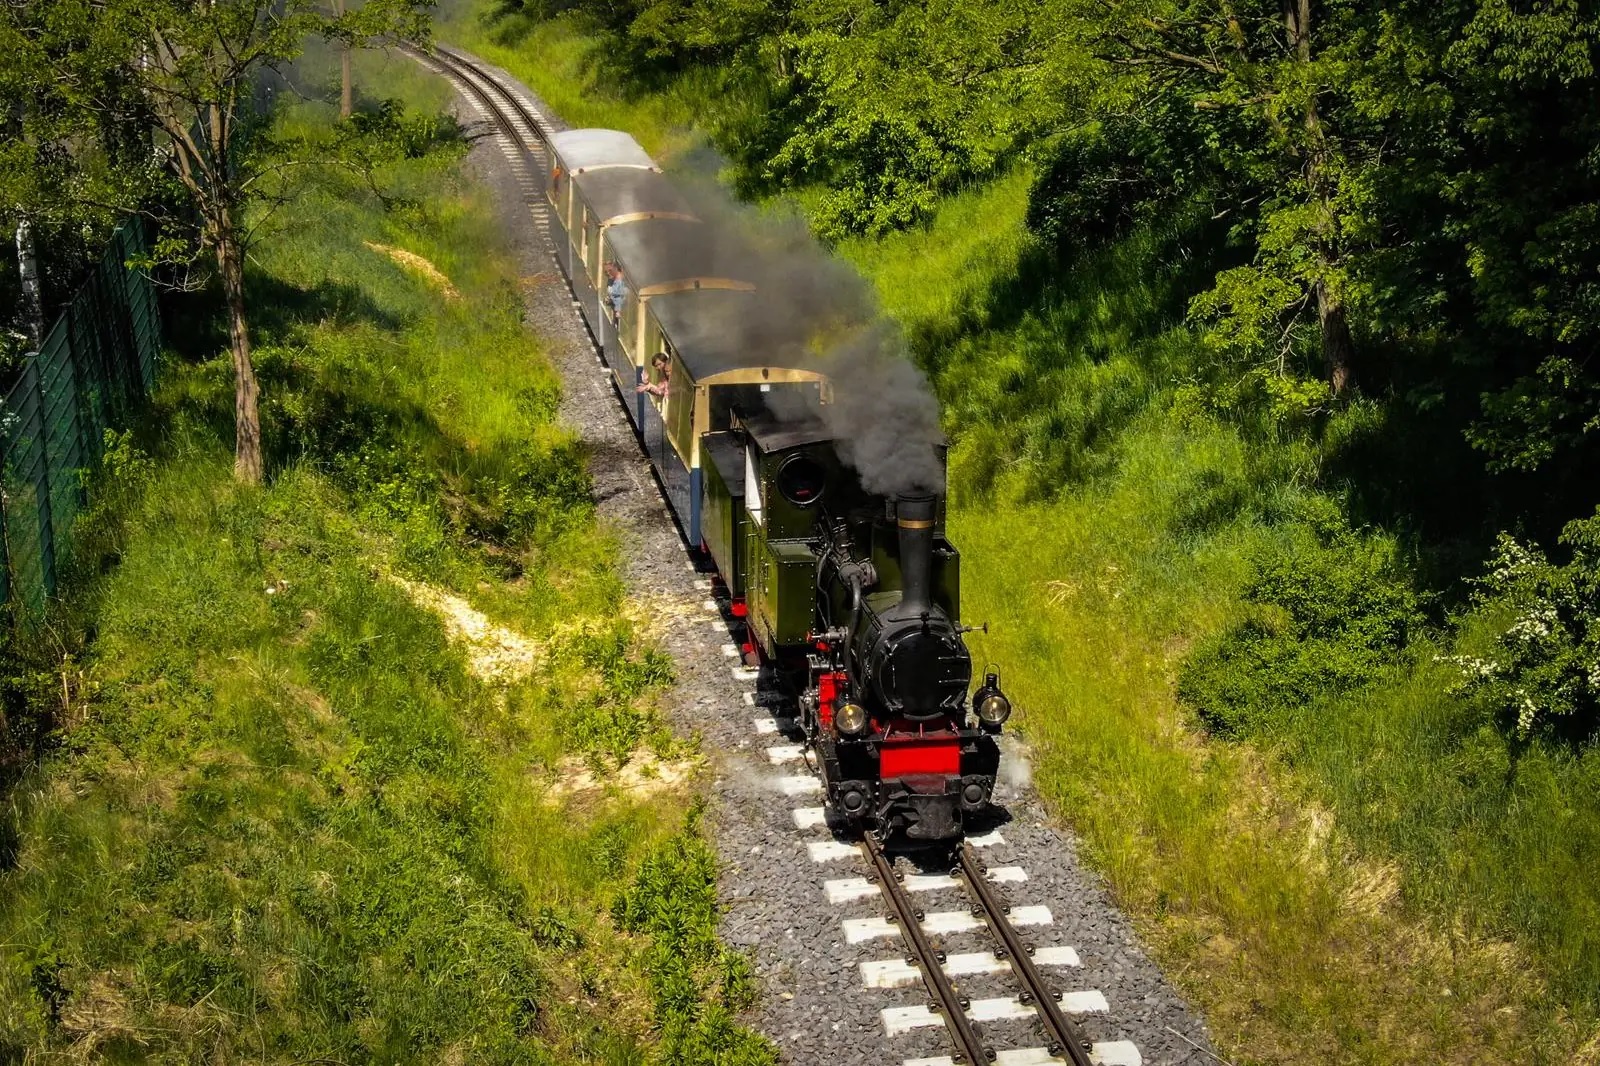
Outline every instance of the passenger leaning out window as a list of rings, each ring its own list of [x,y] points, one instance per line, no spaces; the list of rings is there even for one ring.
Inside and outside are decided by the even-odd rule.
[[[615,261],[606,264],[606,274],[609,279],[607,287],[607,297],[611,307],[611,314],[613,326],[619,322],[626,294],[626,285],[621,271]]]
[[[652,366],[656,372],[658,380],[654,382],[647,382],[639,384],[636,388],[636,392],[643,393],[648,393],[657,397],[665,397],[668,392],[671,368],[670,358],[664,351],[655,355],[652,360]]]

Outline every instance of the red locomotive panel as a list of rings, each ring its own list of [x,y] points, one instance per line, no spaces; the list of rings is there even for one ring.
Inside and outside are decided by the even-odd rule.
[[[961,744],[958,738],[952,735],[946,738],[926,737],[910,740],[896,740],[885,742],[880,749],[880,777],[886,780],[915,775],[939,775],[960,776]]]

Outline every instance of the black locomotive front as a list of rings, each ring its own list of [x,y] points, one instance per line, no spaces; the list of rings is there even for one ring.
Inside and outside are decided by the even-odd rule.
[[[972,660],[954,612],[953,567],[938,566],[948,580],[935,581],[935,567],[955,554],[937,535],[938,499],[931,495],[904,495],[895,500],[892,521],[885,513],[869,523],[832,519],[818,547],[818,611],[826,622],[810,658],[812,682],[803,700],[831,806],[847,819],[875,823],[882,831],[922,843],[960,837],[966,822],[989,809],[999,761],[996,737],[1011,708],[991,674],[969,708]],[[874,559],[898,573],[884,580]]]

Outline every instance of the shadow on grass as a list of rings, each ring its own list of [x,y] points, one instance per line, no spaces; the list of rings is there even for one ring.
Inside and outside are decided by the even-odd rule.
[[[1051,498],[1115,465],[1119,434],[1154,404],[1162,403],[1174,387],[1201,374],[1191,335],[1183,326],[1188,300],[1208,282],[1226,234],[1204,214],[1191,212],[1141,229],[1112,244],[1067,253],[1035,244],[1024,249],[1015,268],[994,279],[963,311],[944,320],[916,323],[909,334],[913,353],[930,374],[945,405],[948,422],[967,438],[959,477],[965,489],[983,497],[1003,482],[1019,503]]]
[[[1352,525],[1379,527],[1399,534],[1421,587],[1449,592],[1457,603],[1468,593],[1461,580],[1476,575],[1500,531],[1550,545],[1566,522],[1595,505],[1594,470],[1600,468],[1600,447],[1592,445],[1536,471],[1491,472],[1486,454],[1470,446],[1465,432],[1481,416],[1480,395],[1504,386],[1490,376],[1496,360],[1487,360],[1474,372],[1448,346],[1374,345],[1365,354],[1364,379],[1369,398],[1355,403],[1330,424],[1323,440],[1322,486],[1344,496]]]
[[[324,280],[312,288],[300,288],[260,272],[252,272],[246,282],[246,302],[253,347],[291,343],[307,323],[341,326],[365,322],[392,332],[405,325],[398,317],[384,310],[360,287],[344,282]],[[210,359],[230,345],[226,315],[219,285],[213,283],[194,291],[167,291],[162,300],[163,327],[168,348],[182,360],[192,362]]]

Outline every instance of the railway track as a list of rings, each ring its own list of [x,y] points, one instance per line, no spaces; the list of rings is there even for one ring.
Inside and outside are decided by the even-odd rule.
[[[983,920],[996,942],[995,957],[1007,963],[1021,988],[1018,1003],[1035,1008],[1050,1042],[1044,1049],[1015,1049],[1010,1055],[985,1041],[969,1011],[971,1003],[946,973],[947,955],[933,943],[923,925],[925,912],[913,903],[896,869],[877,838],[868,833],[862,844],[893,917],[912,952],[906,963],[917,967],[932,998],[930,1008],[940,1015],[958,1051],[950,1062],[973,1064],[1002,1060],[1014,1063],[1064,1061],[1076,1066],[1093,1066],[1092,1044],[1062,1010],[1059,995],[1050,987],[1031,959],[1032,950],[1024,944],[1007,917],[1009,909],[989,882],[986,868],[968,844],[960,845],[952,877],[960,880],[972,902],[973,915]]]
[[[400,45],[400,51],[444,76],[462,90],[488,121],[500,130],[502,149],[509,147],[506,156],[534,226],[546,248],[553,254],[554,246],[545,199],[544,177],[549,171],[548,137],[554,130],[514,90],[467,58],[443,46],[438,46],[430,53]]]
[[[401,50],[424,64],[432,67],[464,86],[497,125],[526,151],[545,152],[550,130],[546,122],[531,109],[518,95],[492,75],[452,50],[439,45],[433,52],[423,52],[406,47]]]

